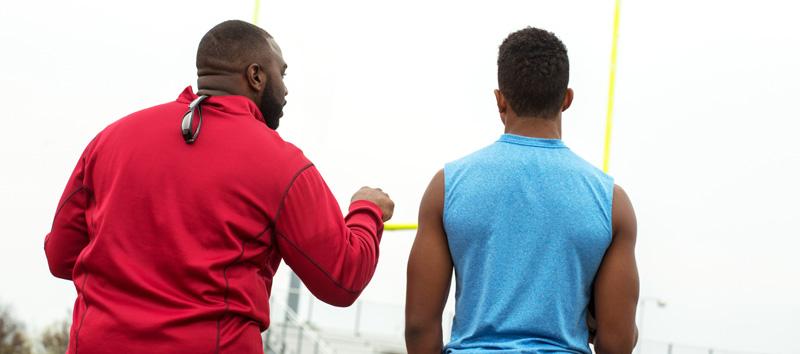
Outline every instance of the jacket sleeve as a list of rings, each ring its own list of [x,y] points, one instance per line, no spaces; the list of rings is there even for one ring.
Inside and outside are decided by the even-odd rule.
[[[91,192],[84,182],[85,174],[86,156],[87,152],[85,151],[74,170],[69,180],[58,205],[50,232],[46,237],[44,247],[50,271],[56,277],[72,281],[73,268],[80,253],[88,243],[88,228],[85,214],[91,196]]]
[[[316,168],[310,165],[298,173],[294,180],[287,189],[275,218],[275,238],[279,250],[286,263],[290,266],[313,294],[321,300],[335,306],[349,306],[354,302],[372,278],[377,265],[380,241],[383,229],[382,214],[378,206],[368,201],[357,201],[351,204],[348,215],[344,218],[336,200]]]

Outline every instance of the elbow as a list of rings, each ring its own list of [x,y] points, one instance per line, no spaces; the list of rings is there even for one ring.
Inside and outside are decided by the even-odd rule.
[[[48,259],[49,269],[52,275],[58,278],[66,280],[72,280],[72,268],[57,265],[54,261]]]
[[[353,305],[356,301],[358,297],[357,295],[353,296],[345,296],[334,299],[331,301],[325,301],[329,304],[333,306],[340,307],[349,307]]]
[[[316,271],[307,271],[303,268],[295,266],[293,268],[307,288],[316,298],[330,305],[338,307],[348,307],[354,304],[363,291],[363,289],[354,288],[343,285],[340,278],[330,276],[328,273]]]
[[[50,252],[45,245],[45,251],[50,272],[54,277],[67,280],[72,280],[72,276],[73,268],[67,264],[58,261],[58,258],[53,255],[53,252]]]
[[[603,334],[602,336],[599,330],[596,338],[594,346],[596,354],[630,354],[633,350],[636,343],[636,333],[624,334]]]
[[[428,326],[423,325],[418,323],[406,323],[405,327],[405,331],[404,333],[406,342],[414,343],[420,341],[420,339],[424,337],[424,335],[429,333]]]
[[[349,307],[355,303],[359,296],[361,292],[353,292],[342,289],[334,293],[322,294],[315,294],[316,297],[322,301],[330,305],[338,307]]]
[[[440,323],[435,323],[432,321],[417,321],[407,318],[405,328],[405,341],[408,349],[408,353],[412,354],[423,353],[441,353],[443,345],[442,340],[442,329]]]
[[[440,322],[435,321],[435,319],[430,316],[423,316],[415,311],[410,311],[409,304],[406,304],[405,325],[405,337],[418,337],[423,334],[431,332]]]

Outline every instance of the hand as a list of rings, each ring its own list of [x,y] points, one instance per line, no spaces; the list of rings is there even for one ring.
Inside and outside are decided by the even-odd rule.
[[[381,209],[383,216],[383,222],[390,220],[393,214],[394,206],[394,202],[390,199],[389,195],[385,193],[379,188],[371,188],[365,186],[358,190],[353,196],[350,203],[360,200],[366,200],[375,203]]]

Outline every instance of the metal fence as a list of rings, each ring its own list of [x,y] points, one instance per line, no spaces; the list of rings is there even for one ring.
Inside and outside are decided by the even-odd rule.
[[[381,303],[359,300],[348,308],[335,307],[318,300],[304,288],[294,289],[277,289],[272,292],[271,305],[271,328],[266,332],[264,341],[270,354],[293,354],[318,353],[316,347],[326,348],[330,351],[325,352],[320,349],[319,353],[353,353],[364,354],[405,353],[403,332],[404,328],[404,313],[402,305]],[[309,332],[320,340],[314,342],[305,338]]]
[[[404,309],[402,305],[381,303],[359,300],[353,306],[346,308],[333,307],[318,300],[304,288],[294,289],[275,289],[270,300],[272,323],[264,338],[265,352],[271,354],[393,354],[406,353],[404,343]],[[634,354],[770,354],[764,353],[730,350],[641,338]],[[443,331],[447,341],[451,329],[453,313],[445,313]],[[293,303],[297,311],[287,308],[289,303]]]
[[[274,298],[270,300],[270,315],[271,323],[269,328],[264,334],[263,340],[264,344],[264,349],[266,354],[337,354],[330,344],[323,338],[318,331],[305,322],[300,319],[296,313],[287,307],[285,302]]]
[[[639,354],[768,354],[766,353],[730,350],[710,347],[684,344],[666,341],[644,339],[640,341],[639,346],[634,353]]]

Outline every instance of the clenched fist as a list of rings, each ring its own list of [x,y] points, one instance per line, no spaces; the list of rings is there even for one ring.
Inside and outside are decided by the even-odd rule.
[[[382,212],[384,222],[390,220],[393,214],[394,206],[394,202],[390,199],[389,195],[385,193],[379,188],[371,188],[365,186],[358,190],[353,196],[350,203],[360,200],[365,200],[370,201],[378,205]]]

